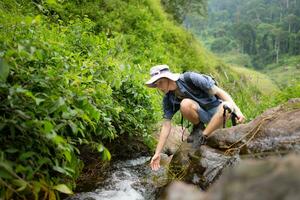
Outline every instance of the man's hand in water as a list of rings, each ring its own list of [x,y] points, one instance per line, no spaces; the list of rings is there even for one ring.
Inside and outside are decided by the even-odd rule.
[[[155,154],[152,158],[150,164],[150,165],[152,169],[153,170],[157,171],[160,167],[160,161],[161,157],[160,154]]]

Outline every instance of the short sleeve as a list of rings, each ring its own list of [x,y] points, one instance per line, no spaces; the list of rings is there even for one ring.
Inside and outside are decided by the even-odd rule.
[[[200,88],[202,90],[208,93],[209,93],[209,92],[213,87],[215,85],[215,81],[209,76],[205,75],[192,72],[190,75],[192,81],[195,86]]]
[[[177,111],[179,109],[175,109],[178,107],[172,104],[174,103],[172,103],[170,95],[169,96],[168,94],[164,96],[163,101],[163,114],[164,112],[163,117],[165,119],[169,119],[171,120],[174,115]]]
[[[172,106],[170,101],[167,97],[166,95],[163,99],[163,114],[164,112],[163,117],[165,119],[172,119],[173,115],[174,115],[172,109],[173,111]]]

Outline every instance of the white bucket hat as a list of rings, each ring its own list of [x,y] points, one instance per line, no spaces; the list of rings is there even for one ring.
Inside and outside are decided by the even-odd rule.
[[[146,84],[149,87],[156,87],[156,86],[155,82],[160,79],[163,78],[167,78],[171,80],[176,81],[179,79],[180,74],[175,73],[177,74],[171,72],[168,65],[159,65],[155,66],[150,69],[150,73],[151,77],[150,80],[147,81]]]

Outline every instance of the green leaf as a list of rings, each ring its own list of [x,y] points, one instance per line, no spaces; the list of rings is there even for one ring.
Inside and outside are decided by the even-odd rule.
[[[38,195],[41,189],[42,184],[40,182],[36,181],[34,181],[33,184],[33,190],[35,197],[35,199],[38,199]]]
[[[8,179],[12,179],[14,177],[14,173],[12,168],[10,164],[4,162],[0,162],[0,177]]]
[[[107,148],[104,148],[102,155],[102,159],[105,160],[109,160],[107,161],[111,160],[111,155]]]
[[[21,165],[17,165],[15,171],[17,173],[22,173],[27,172],[31,170],[32,172],[32,168],[29,166],[25,167]]]
[[[12,184],[18,187],[20,187],[15,191],[18,191],[19,192],[24,190],[27,186],[27,182],[23,181],[25,180],[19,179],[14,179],[13,181],[12,179]]]
[[[103,152],[104,148],[105,147],[101,144],[98,144],[97,147],[98,152],[101,152],[99,153]]]
[[[57,3],[57,1],[55,0],[47,0],[46,2],[50,5],[56,5]]]
[[[72,131],[76,136],[78,132],[78,126],[74,123],[72,121],[68,121],[68,125],[71,127]]]
[[[5,152],[10,153],[15,153],[19,151],[18,149],[14,148],[8,148],[10,149],[6,149]]]
[[[11,174],[4,169],[0,168],[0,177],[6,179],[12,179],[13,177]]]
[[[35,98],[36,105],[40,105],[41,101],[42,102],[46,100],[39,98]]]
[[[1,59],[0,60],[0,82],[6,82],[6,80],[9,74],[9,65]]]
[[[60,184],[55,186],[52,188],[62,193],[69,194],[73,194],[73,192],[69,187],[64,184]]]
[[[34,152],[29,151],[29,152],[22,153],[19,157],[20,160],[26,160],[31,157],[33,157],[33,155],[37,154]]]
[[[54,191],[49,191],[49,200],[56,200],[56,196]]]
[[[66,150],[64,150],[63,153],[67,161],[71,162],[72,157],[70,152]]]
[[[50,133],[53,129],[54,128],[51,122],[49,121],[44,121],[44,132],[46,133]]]
[[[60,108],[61,107],[65,105],[65,100],[61,97],[59,97],[55,103],[49,110],[49,112],[50,114],[54,112]]]
[[[52,139],[55,144],[60,145],[58,144],[63,144],[63,146],[66,142],[64,138],[58,135],[54,135],[54,137]]]
[[[72,175],[65,169],[59,166],[53,166],[53,170],[57,171],[58,172],[66,175],[70,177],[72,177]]]

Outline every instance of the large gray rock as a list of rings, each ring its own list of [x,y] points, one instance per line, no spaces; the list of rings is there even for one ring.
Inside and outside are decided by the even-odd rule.
[[[223,152],[204,145],[196,149],[194,149],[191,144],[184,142],[175,154],[170,164],[169,169],[169,180],[178,179],[187,182],[195,184],[199,186],[203,189],[205,189],[215,180],[216,180],[221,173],[223,169],[236,163],[239,159],[238,155],[232,156],[225,156]]]
[[[209,138],[208,143],[209,146],[225,151],[229,149],[233,152],[238,152],[241,154],[251,154],[268,152],[287,153],[291,151],[300,151],[300,98],[288,101],[288,103],[268,110],[254,120],[249,123],[229,128],[216,130],[213,135]]]
[[[191,184],[187,184],[179,181],[174,181],[174,182],[170,184],[167,188],[165,192],[159,199],[160,200],[203,200],[205,193],[201,191],[195,186]]]
[[[300,196],[300,175],[299,171],[300,167],[300,155],[289,155],[282,158],[278,157],[274,157],[263,160],[243,160],[236,166],[234,168],[226,169],[224,173],[216,183],[210,187],[210,189],[206,192],[202,192],[195,186],[180,182],[174,182],[165,190],[165,194],[160,198],[163,200],[241,200],[239,199],[248,200],[298,200]]]
[[[268,199],[277,200],[299,200],[300,194],[300,175],[299,171],[300,167],[300,155],[290,155],[283,158],[275,158],[264,160],[248,160],[242,161],[239,165],[234,168],[229,170],[218,180],[214,186],[210,188],[204,199],[209,200],[224,200],[228,199],[233,200],[238,200],[242,198],[244,200],[264,200]]]

